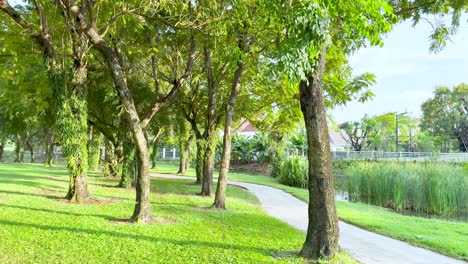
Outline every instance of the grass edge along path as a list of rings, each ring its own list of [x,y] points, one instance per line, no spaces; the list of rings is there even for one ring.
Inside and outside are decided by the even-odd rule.
[[[467,261],[468,259],[468,223],[464,222],[459,222],[405,215],[384,208],[362,203],[353,203],[341,201],[336,202],[338,216],[343,221],[373,232],[379,234],[406,242],[410,244],[434,251],[444,255]],[[277,182],[276,179],[269,176],[258,174],[250,174],[234,172],[230,172],[228,178],[230,181],[238,181],[258,184],[273,187],[284,191],[305,202],[308,202],[308,190],[283,185]],[[151,171],[164,174],[176,174],[177,166],[169,162],[160,162],[157,168]],[[190,168],[184,176],[195,177],[195,171]]]
[[[152,179],[151,205],[159,221],[151,225],[130,224],[120,221],[130,216],[134,201],[134,189],[125,189],[115,188],[119,179],[107,179],[94,172],[89,174],[89,187],[93,195],[106,202],[99,204],[69,204],[61,200],[67,191],[68,178],[65,168],[45,168],[39,165],[17,164],[0,164],[0,262],[5,263],[74,263],[78,260],[88,263],[127,263],[131,262],[150,263],[305,263],[304,259],[298,257],[297,252],[303,241],[305,235],[282,222],[267,215],[261,210],[255,197],[247,191],[237,188],[228,188],[228,211],[207,210],[213,199],[194,195],[199,188],[188,180]],[[356,263],[344,251],[331,261],[322,261],[319,263]]]

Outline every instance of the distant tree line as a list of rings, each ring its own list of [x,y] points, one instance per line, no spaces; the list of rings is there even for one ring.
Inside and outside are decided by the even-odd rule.
[[[437,87],[434,93],[434,97],[428,100],[421,105],[422,117],[412,117],[406,113],[388,113],[377,116],[365,116],[359,121],[342,123],[338,126],[342,133],[343,137],[355,151],[367,150],[390,151],[421,152],[468,152],[468,85],[462,84],[451,89],[447,87]]]

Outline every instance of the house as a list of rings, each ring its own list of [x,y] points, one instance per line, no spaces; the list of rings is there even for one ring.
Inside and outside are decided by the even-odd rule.
[[[350,148],[350,144],[346,141],[342,134],[341,134],[337,132],[331,131],[329,132],[330,140],[330,147],[331,151],[344,151]]]
[[[236,130],[237,130],[237,135],[239,135],[244,136],[248,138],[253,138],[258,132],[259,134],[259,130],[252,125],[248,120],[243,120],[240,125]]]
[[[331,151],[344,151],[350,148],[351,147],[349,143],[343,137],[343,135],[338,132],[332,131],[329,132],[330,138],[330,147]],[[255,134],[259,133],[259,130],[252,125],[248,120],[243,120],[237,130],[237,135],[242,135],[248,138],[252,138]]]

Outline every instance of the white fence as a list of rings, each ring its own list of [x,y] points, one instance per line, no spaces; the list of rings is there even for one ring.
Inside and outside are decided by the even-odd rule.
[[[180,151],[176,148],[167,147],[163,147],[158,149],[158,154],[157,159],[160,160],[175,160],[180,158]]]
[[[369,151],[332,151],[332,159],[337,160],[367,160],[365,159],[374,160],[390,160],[413,161],[433,161],[456,162],[468,162],[468,153],[443,153],[421,152],[391,152]]]
[[[332,151],[331,154],[333,160],[388,160],[411,161],[430,161],[453,162],[468,162],[468,153],[443,153],[421,152],[393,152],[371,151]],[[158,148],[158,160],[176,160],[180,158],[180,151],[176,148],[170,147]],[[14,151],[6,151],[4,154],[3,161],[14,161]],[[43,151],[36,151],[35,155],[36,162],[41,162],[45,159],[45,155]],[[289,156],[305,156],[306,153],[289,150]],[[61,152],[57,151],[54,154],[55,160],[63,160],[63,156]],[[30,154],[27,150],[24,154],[24,158],[25,162],[29,162],[30,158]]]
[[[453,162],[468,162],[468,153],[443,153],[421,152],[394,152],[372,151],[332,151],[331,154],[333,160],[388,160],[411,161],[430,161]],[[167,147],[165,148],[159,148],[158,153],[158,159],[163,160],[174,160],[180,158],[180,151],[176,148]],[[306,152],[297,152],[289,150],[288,153],[293,156],[298,155],[306,156]]]

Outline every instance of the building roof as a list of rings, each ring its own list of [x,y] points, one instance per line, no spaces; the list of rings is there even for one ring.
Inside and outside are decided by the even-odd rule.
[[[252,125],[248,120],[244,120],[239,127],[238,132],[258,132],[259,130]]]
[[[330,144],[333,145],[349,145],[340,133],[332,131],[329,132],[330,138]]]

